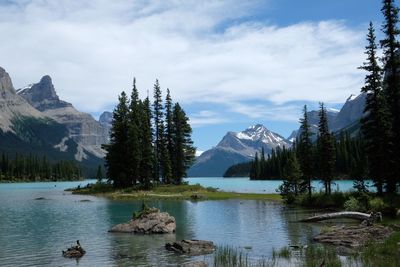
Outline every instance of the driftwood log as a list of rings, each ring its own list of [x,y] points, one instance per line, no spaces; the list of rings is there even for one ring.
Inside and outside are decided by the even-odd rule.
[[[366,222],[372,223],[378,220],[382,220],[382,217],[380,212],[367,214],[368,213],[355,212],[349,211],[345,211],[343,212],[339,212],[323,214],[314,216],[304,219],[300,220],[300,222],[315,222],[333,219],[344,218],[354,219],[364,221],[368,221]]]

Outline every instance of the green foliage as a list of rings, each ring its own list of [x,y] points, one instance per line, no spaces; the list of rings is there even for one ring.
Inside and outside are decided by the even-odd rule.
[[[306,248],[305,253],[304,265],[308,267],[317,267],[321,266],[330,267],[338,267],[342,266],[341,263],[340,259],[337,253],[333,247],[330,247],[318,245],[311,245]]]
[[[300,179],[303,177],[300,168],[296,155],[292,154],[283,170],[283,183],[278,190],[282,196],[285,202],[289,204],[294,202],[299,193],[303,193],[305,191],[302,187],[303,181]]]
[[[371,241],[365,246],[362,249],[359,253],[353,256],[356,260],[361,262],[363,266],[370,267],[379,267],[396,266],[400,266],[400,252],[399,248],[400,236],[400,232],[395,232],[386,240],[382,243],[375,242]]]
[[[382,198],[376,197],[369,200],[369,206],[370,210],[376,212],[380,212],[384,211],[387,207],[387,205]]]
[[[338,192],[334,192],[329,195],[324,194],[326,193],[318,192],[319,193],[314,193],[310,199],[309,196],[304,194],[300,195],[296,198],[296,203],[297,203],[302,206],[308,207],[319,208],[343,208],[345,201],[349,198],[350,194],[351,193]]]
[[[51,162],[45,157],[39,157],[31,154],[29,155],[24,155],[16,153],[14,157],[10,157],[6,154],[3,153],[1,157],[0,166],[0,180],[6,180],[11,181],[15,180],[36,181],[46,181],[53,180],[51,181],[68,180],[78,180],[82,179],[82,175],[81,170],[74,161],[65,161]]]
[[[244,162],[246,163],[242,163],[236,164],[228,168],[225,172],[223,176],[224,177],[246,177],[250,176],[250,173],[252,166],[251,162]]]
[[[344,205],[343,205],[346,211],[358,211],[362,212],[365,211],[365,208],[363,208],[360,202],[354,197],[350,197],[349,199],[345,201]]]
[[[175,184],[179,184],[182,183],[182,178],[187,176],[186,170],[194,163],[196,150],[191,139],[192,129],[189,123],[188,124],[189,119],[186,115],[184,111],[180,106],[179,103],[176,103],[173,108],[173,142],[174,146],[173,149],[173,153],[171,156],[171,160],[173,167],[174,172],[173,175]]]
[[[106,158],[107,176],[114,186],[120,188],[131,188],[139,184],[146,189],[150,189],[154,185],[161,183],[167,184],[171,183],[180,184],[188,169],[194,161],[195,148],[191,139],[192,129],[188,122],[189,120],[184,111],[178,103],[173,104],[169,90],[166,98],[165,111],[163,106],[161,89],[157,79],[154,88],[154,94],[153,111],[148,96],[144,101],[140,100],[136,83],[134,78],[132,94],[130,99],[122,92],[117,106],[114,111],[109,145],[103,146],[107,153]]]
[[[326,110],[323,103],[320,103],[319,119],[317,143],[315,164],[318,165],[314,168],[318,178],[322,180],[324,184],[326,194],[331,194],[331,185],[333,177],[333,173],[336,159],[334,142],[335,143],[333,136],[329,131]]]

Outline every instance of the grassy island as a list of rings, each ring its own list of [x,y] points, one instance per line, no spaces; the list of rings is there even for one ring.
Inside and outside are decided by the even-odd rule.
[[[268,194],[246,193],[227,192],[221,191],[211,187],[204,187],[198,184],[192,185],[187,184],[175,185],[167,184],[169,185],[157,185],[152,187],[151,189],[145,190],[141,186],[121,189],[115,188],[109,184],[101,183],[94,184],[89,184],[85,187],[80,187],[72,189],[68,189],[68,191],[72,191],[73,194],[92,195],[101,196],[111,199],[119,200],[140,199],[175,199],[198,200],[216,200],[235,199],[258,200],[262,200],[281,201],[281,196],[278,194]]]

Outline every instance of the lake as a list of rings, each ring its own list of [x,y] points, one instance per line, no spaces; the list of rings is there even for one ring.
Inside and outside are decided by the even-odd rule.
[[[176,234],[148,236],[124,234],[113,234],[106,232],[115,224],[125,222],[130,219],[133,211],[139,209],[142,201],[112,201],[98,197],[73,195],[64,189],[86,184],[93,181],[4,184],[0,185],[0,266],[174,266],[197,259],[209,259],[203,256],[195,258],[179,256],[164,250],[165,243],[183,239],[196,239],[213,240],[218,246],[229,245],[240,248],[251,247],[245,251],[252,258],[271,257],[273,248],[277,249],[292,244],[307,244],[319,230],[319,224],[297,223],[298,219],[311,215],[313,211],[301,209],[289,209],[276,202],[245,200],[204,201],[200,202],[182,201],[154,201],[147,203],[168,212],[176,218],[177,230]],[[188,183],[199,183],[205,186],[212,186],[228,191],[274,193],[279,181],[250,181],[245,178],[190,178]],[[61,251],[74,244],[78,238],[88,253],[78,261],[61,257]],[[346,189],[349,184],[345,182],[342,189]]]

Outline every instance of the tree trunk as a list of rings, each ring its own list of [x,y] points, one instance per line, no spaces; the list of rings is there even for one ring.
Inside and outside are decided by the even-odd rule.
[[[366,220],[370,220],[374,218],[374,217],[373,213],[369,214],[358,212],[345,211],[343,212],[338,212],[325,214],[314,216],[304,219],[300,220],[300,222],[316,222],[326,220],[341,218],[347,218],[361,220],[361,221]]]

